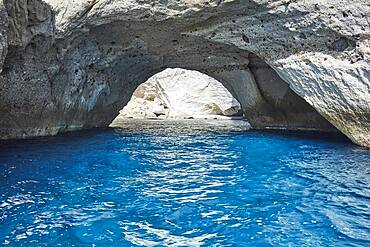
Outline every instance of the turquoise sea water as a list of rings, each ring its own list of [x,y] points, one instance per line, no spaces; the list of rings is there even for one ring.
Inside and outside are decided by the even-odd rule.
[[[370,151],[358,147],[341,137],[330,137],[319,134],[288,134],[260,132],[246,132],[223,130],[205,131],[201,129],[177,125],[151,129],[102,130],[82,132],[53,137],[30,140],[2,142],[0,146],[0,245],[19,246],[365,246],[370,244]]]

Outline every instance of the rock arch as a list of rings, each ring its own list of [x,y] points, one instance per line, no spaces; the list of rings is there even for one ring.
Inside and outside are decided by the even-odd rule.
[[[52,0],[40,1],[6,0],[0,5],[1,21],[8,24],[2,26],[1,52],[0,101],[0,138],[15,138],[55,134],[62,131],[85,128],[107,126],[122,106],[127,103],[135,88],[149,77],[165,68],[179,67],[197,70],[217,79],[227,87],[243,105],[245,113],[255,128],[274,127],[293,129],[306,128],[334,130],[325,118],[356,143],[366,146],[370,144],[369,113],[369,57],[366,14],[370,12],[369,7],[361,1],[355,2],[340,1],[334,9],[322,4],[276,1],[168,1],[164,3],[149,1],[112,2],[103,0],[97,1],[78,1],[73,4]],[[363,13],[363,17],[346,17],[337,13],[349,6],[354,12]],[[331,15],[336,17],[340,22],[330,23]],[[357,28],[349,29],[352,23]]]

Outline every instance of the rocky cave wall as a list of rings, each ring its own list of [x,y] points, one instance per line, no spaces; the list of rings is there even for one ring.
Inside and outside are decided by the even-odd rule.
[[[0,135],[1,139],[48,135],[76,129],[107,126],[128,101],[136,87],[154,74],[168,68],[178,67],[195,70],[207,74],[223,83],[242,105],[245,114],[254,128],[272,127],[293,129],[306,128],[325,130],[334,130],[333,125],[356,143],[365,146],[370,146],[370,116],[369,27],[370,6],[363,1],[349,0],[321,1],[255,0],[245,1],[229,0],[225,1],[201,0],[162,1],[136,0],[125,1],[109,0],[58,1],[54,0],[3,0],[0,4]]]

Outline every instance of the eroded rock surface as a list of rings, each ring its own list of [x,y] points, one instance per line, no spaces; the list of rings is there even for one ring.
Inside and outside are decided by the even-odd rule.
[[[370,57],[369,26],[370,4],[362,0],[327,0],[323,1],[261,0],[240,1],[236,0],[171,0],[167,1],[137,0],[122,1],[114,0],[70,0],[66,1],[46,0],[3,0],[0,4],[0,63],[1,67],[0,86],[0,138],[15,138],[55,134],[62,131],[108,125],[130,98],[136,87],[153,75],[169,67],[178,67],[200,71],[220,81],[239,101],[247,118],[255,128],[275,127],[292,129],[307,128],[333,130],[332,124],[358,145],[370,146]]]

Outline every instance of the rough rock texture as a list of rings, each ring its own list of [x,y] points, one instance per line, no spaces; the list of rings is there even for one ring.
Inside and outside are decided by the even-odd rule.
[[[2,0],[0,7],[0,138],[15,138],[55,134],[62,131],[108,125],[130,98],[136,87],[153,75],[169,67],[178,67],[197,70],[219,80],[239,101],[247,118],[255,128],[275,127],[292,129],[309,128],[331,130],[333,125],[359,145],[370,146],[370,53],[369,30],[370,3],[362,0],[300,0],[172,0],[164,1],[142,0],[64,0]]]
[[[214,79],[200,72],[187,70],[178,69],[167,69],[155,75],[136,89],[130,101],[120,112],[119,117],[144,118],[154,118],[158,117],[163,118],[179,119],[190,118],[213,118],[217,115],[224,116],[230,116],[241,115],[241,107],[239,103],[221,83]]]

